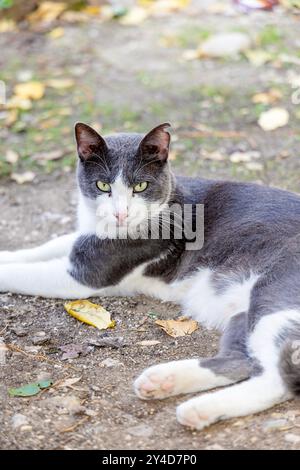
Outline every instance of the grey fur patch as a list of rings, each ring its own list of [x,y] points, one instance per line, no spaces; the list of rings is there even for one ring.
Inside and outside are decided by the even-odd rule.
[[[230,379],[234,382],[245,380],[251,376],[253,372],[253,367],[251,361],[247,358],[241,354],[239,355],[238,353],[226,356],[217,356],[213,358],[201,359],[200,362],[201,367],[208,368],[217,375],[223,376]]]

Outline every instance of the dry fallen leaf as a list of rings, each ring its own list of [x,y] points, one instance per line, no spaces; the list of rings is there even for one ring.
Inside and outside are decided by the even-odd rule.
[[[0,21],[0,33],[4,33],[14,31],[16,30],[16,24],[13,20],[9,19],[5,19]]]
[[[177,320],[158,320],[154,322],[159,326],[170,336],[174,337],[174,338],[192,334],[192,333],[198,329],[198,324],[195,320],[188,319],[185,317],[181,317]]]
[[[38,81],[29,81],[31,82],[21,83],[17,84],[14,88],[14,92],[17,97],[24,100],[39,100],[44,96],[45,90],[45,85],[42,83]]]
[[[99,16],[101,12],[101,6],[93,5],[89,5],[87,6],[81,10],[84,13],[88,15],[95,16]]]
[[[66,78],[67,79],[50,79],[46,81],[46,85],[49,87],[56,89],[65,89],[73,87],[75,84],[74,80]]]
[[[93,326],[101,330],[109,328],[114,328],[116,323],[111,320],[111,316],[109,312],[104,309],[101,305],[94,304],[87,300],[77,300],[75,301],[67,302],[64,306],[67,312],[72,316],[82,322]]]
[[[156,0],[152,1],[146,0],[140,0],[139,3],[147,8],[148,7],[151,12],[151,14],[156,15],[166,15],[166,14],[175,12],[181,10],[185,8],[189,5],[190,1],[191,0]]]
[[[53,29],[53,30],[48,33],[48,36],[52,39],[58,39],[64,36],[64,28],[60,27],[57,27]]]
[[[28,172],[20,173],[12,173],[10,178],[18,184],[21,185],[25,183],[28,183],[33,181],[36,175],[32,172],[30,171],[26,171]]]
[[[283,108],[275,107],[261,114],[258,123],[263,130],[266,131],[271,131],[281,127],[283,127],[287,125],[289,121],[289,114],[287,110]]]
[[[32,23],[46,22],[50,22],[56,20],[68,7],[67,3],[47,1],[43,1],[38,7],[35,11],[27,16],[27,19]]]
[[[252,98],[252,102],[256,104],[272,104],[278,101],[283,97],[282,93],[279,89],[273,88],[269,90],[270,91],[255,94]]]

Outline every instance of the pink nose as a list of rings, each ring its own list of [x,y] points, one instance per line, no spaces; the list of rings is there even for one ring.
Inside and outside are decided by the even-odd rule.
[[[123,225],[125,221],[126,220],[128,215],[127,212],[120,212],[116,214],[115,215],[115,216],[118,222],[118,225]]]

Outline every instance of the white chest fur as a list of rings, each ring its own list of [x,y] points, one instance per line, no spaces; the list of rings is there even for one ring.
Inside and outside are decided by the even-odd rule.
[[[250,300],[250,294],[252,289],[258,278],[258,276],[254,274],[240,282],[231,282],[228,288],[219,293],[212,283],[212,271],[207,268],[200,270],[189,278],[168,284],[158,278],[145,276],[144,273],[147,263],[145,263],[137,268],[120,282],[120,284],[109,290],[109,295],[131,295],[142,294],[160,299],[164,301],[172,301],[182,305],[183,313],[194,318],[202,324],[209,328],[224,329],[230,318],[244,311],[248,311]],[[102,295],[106,292],[101,291]]]

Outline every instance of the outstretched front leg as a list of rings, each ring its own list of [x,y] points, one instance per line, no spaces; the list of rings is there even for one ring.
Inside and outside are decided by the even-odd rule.
[[[153,366],[145,370],[137,379],[134,384],[134,388],[137,395],[143,399],[161,399],[176,395],[192,393],[199,391],[203,391],[232,384],[246,379],[250,376],[253,366],[250,360],[246,355],[244,351],[244,339],[246,324],[246,314],[240,314],[231,320],[228,327],[223,336],[219,354],[213,358],[193,359],[174,361]]]
[[[21,263],[32,263],[49,260],[66,256],[70,254],[74,243],[79,236],[80,235],[76,232],[53,239],[44,244],[37,247],[27,249],[23,249],[14,251],[0,251],[0,264]]]
[[[70,264],[68,257],[47,261],[32,263],[24,263],[4,264],[0,265],[0,292],[9,292],[27,295],[58,298],[84,298],[96,295],[97,291],[78,282],[69,274]]]

